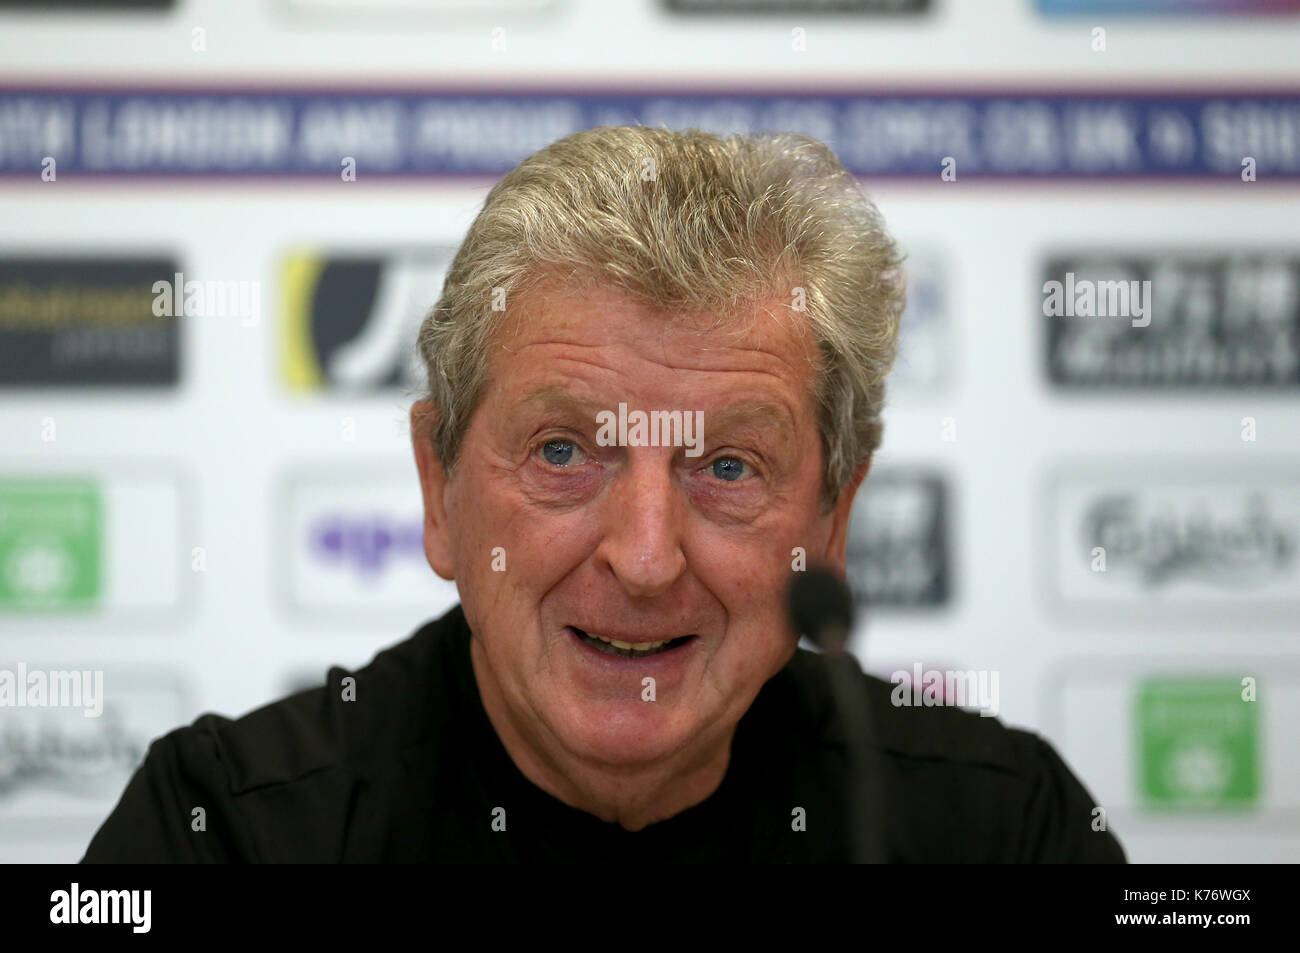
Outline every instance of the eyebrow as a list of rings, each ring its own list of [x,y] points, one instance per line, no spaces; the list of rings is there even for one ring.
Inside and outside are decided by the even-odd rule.
[[[740,403],[707,413],[705,417],[705,425],[716,430],[725,430],[729,428],[766,425],[783,432],[787,438],[793,438],[794,428],[790,412],[780,404],[768,402]]]
[[[788,439],[793,439],[794,427],[790,411],[781,404],[768,401],[741,402],[706,412],[704,417],[705,431],[725,431],[730,428],[767,425],[777,430]],[[523,410],[535,405],[571,414],[576,418],[590,420],[594,425],[597,413],[607,411],[617,412],[617,401],[612,406],[575,395],[570,389],[559,385],[546,385],[524,394],[514,405],[514,409]],[[628,410],[693,412],[694,408],[672,407],[641,407],[629,405]]]
[[[524,410],[534,405],[569,413],[577,417],[587,417],[594,422],[596,418],[596,413],[605,408],[597,402],[576,396],[570,389],[557,385],[547,385],[536,389],[525,394],[515,402],[514,409]]]

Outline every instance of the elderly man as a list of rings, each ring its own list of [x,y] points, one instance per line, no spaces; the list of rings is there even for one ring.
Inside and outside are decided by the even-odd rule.
[[[419,336],[430,392],[410,412],[425,513],[425,551],[435,573],[456,583],[462,604],[355,673],[332,669],[327,683],[232,721],[209,715],[158,740],[84,860],[424,861],[847,861],[854,811],[881,819],[880,859],[895,861],[1123,861],[1116,839],[1093,825],[1095,802],[1044,740],[961,709],[893,707],[889,683],[857,675],[872,721],[873,804],[851,803],[853,757],[823,656],[799,648],[784,597],[797,570],[818,562],[843,575],[849,512],[880,439],[885,376],[893,362],[903,301],[899,253],[857,183],[822,144],[798,135],[720,138],[702,133],[605,126],[568,137],[532,155],[494,187],[462,246]],[[194,807],[206,808],[202,832],[191,822]]]

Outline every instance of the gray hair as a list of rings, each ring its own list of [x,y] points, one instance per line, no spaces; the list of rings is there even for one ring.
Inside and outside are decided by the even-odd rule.
[[[832,505],[854,472],[881,444],[885,377],[894,363],[905,296],[901,253],[886,232],[878,210],[827,146],[813,138],[792,134],[733,135],[723,138],[696,129],[682,132],[638,126],[604,126],[569,135],[529,156],[493,187],[450,266],[440,298],[422,322],[417,344],[428,375],[427,397],[437,413],[430,436],[441,464],[451,474],[472,414],[486,388],[492,332],[502,326],[501,301],[516,303],[549,280],[586,283],[614,290],[666,314],[678,311],[734,316],[759,303],[788,299],[790,312],[803,312],[821,358],[811,375],[824,458],[822,505]]]

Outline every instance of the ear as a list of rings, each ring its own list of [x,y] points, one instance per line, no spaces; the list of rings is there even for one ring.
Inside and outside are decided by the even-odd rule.
[[[428,401],[418,401],[412,405],[410,413],[412,443],[422,492],[424,508],[424,549],[428,562],[436,574],[447,580],[454,580],[454,565],[449,541],[450,536],[444,499],[447,477],[434,451],[432,437],[437,417],[437,409]]]
[[[846,547],[848,528],[854,500],[858,490],[868,473],[872,460],[869,456],[866,461],[856,468],[849,480],[843,488],[831,514],[832,526],[826,549],[823,555],[824,562],[842,572],[846,570]]]

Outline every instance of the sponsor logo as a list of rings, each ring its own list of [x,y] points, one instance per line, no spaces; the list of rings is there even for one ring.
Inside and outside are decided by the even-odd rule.
[[[1151,475],[1141,483],[1102,476],[1093,479],[1072,475],[1056,488],[1058,590],[1066,600],[1118,606],[1250,606],[1257,621],[1268,605],[1294,604],[1300,597],[1300,488],[1284,477],[1160,477],[1157,464],[1133,470]]]
[[[390,475],[384,473],[349,476],[303,476],[289,480],[283,532],[288,551],[284,562],[288,576],[286,588],[295,607],[333,613],[354,609],[372,615],[400,616],[403,623],[415,624],[440,613],[459,601],[455,584],[441,579],[430,568],[423,549],[423,504],[414,467],[394,466]]]
[[[594,92],[577,88],[507,95],[495,90],[336,90],[285,95],[281,88],[225,90],[162,87],[149,91],[98,84],[89,89],[0,89],[0,175],[30,179],[49,157],[58,156],[57,175],[187,177],[247,175],[369,177],[504,174],[537,149],[572,133],[605,124],[711,128],[723,133],[779,128],[834,143],[837,157],[855,176],[898,175],[933,181],[979,177],[1012,187],[1042,178],[1074,180],[1184,179],[1221,189],[1239,188],[1247,172],[1274,180],[1300,177],[1295,118],[1300,97],[1291,91],[1234,89],[1201,94],[1180,89],[1061,93],[942,93],[888,88],[786,93],[684,90]]]
[[[1252,14],[1276,14],[1300,12],[1300,0],[1037,0],[1038,10],[1045,15],[1113,14],[1166,15],[1217,14],[1229,15]]]
[[[945,278],[936,254],[909,254],[907,265],[907,301],[900,328],[900,351],[889,380],[892,393],[902,394],[904,400],[932,393],[949,376],[948,357],[951,349],[949,314]]]
[[[362,575],[370,575],[382,572],[395,561],[423,560],[423,519],[401,518],[393,514],[332,512],[320,516],[315,521],[310,544],[313,555],[322,564],[345,566]]]
[[[1199,654],[1159,659],[1140,656],[1058,660],[1040,685],[1044,735],[1058,741],[1063,756],[1116,825],[1126,830],[1174,831],[1164,824],[1176,819],[1186,822],[1185,834],[1215,813],[1232,816],[1249,842],[1224,845],[1224,862],[1245,862],[1263,859],[1284,859],[1286,843],[1267,840],[1285,833],[1288,838],[1300,832],[1300,787],[1288,781],[1300,772],[1300,747],[1286,743],[1300,714],[1300,668],[1285,656],[1209,657]],[[1152,858],[1177,862],[1194,859],[1195,851],[1186,843],[1170,837]],[[1129,631],[1136,636],[1146,630],[1138,623]]]
[[[290,389],[302,391],[330,389],[374,390],[422,386],[424,369],[416,345],[419,326],[429,309],[437,302],[452,253],[451,249],[434,249],[427,252],[393,254],[387,257],[325,258],[306,252],[289,255],[282,264],[281,374]]]
[[[847,578],[856,600],[861,606],[910,607],[940,606],[948,602],[950,587],[947,498],[944,484],[937,475],[884,472],[871,474],[863,485],[854,504],[847,542]]]
[[[678,13],[785,13],[807,15],[822,13],[845,14],[916,14],[928,11],[932,0],[663,0],[665,7]]]
[[[59,385],[76,386],[175,386],[179,376],[180,324],[154,313],[154,283],[169,280],[176,270],[174,261],[163,259],[67,258],[0,260],[0,384],[7,386]]]
[[[133,771],[140,764],[151,740],[192,716],[176,681],[169,678],[161,679],[126,670],[108,670],[105,681],[113,690],[102,698],[102,715],[88,718],[77,706],[7,707],[0,719],[0,831],[40,832],[43,824],[72,820],[83,821],[86,842],[120,796]]]
[[[167,10],[175,6],[176,0],[0,0],[0,8],[20,9],[38,9],[42,12],[48,12],[52,10],[107,11],[115,10],[132,11],[155,10]]]
[[[1256,492],[1232,497],[1239,508],[1212,507],[1210,499],[1194,501],[1181,511],[1172,507],[1149,507],[1135,495],[1103,496],[1091,505],[1084,516],[1083,541],[1091,558],[1093,547],[1102,547],[1106,562],[1105,571],[1133,577],[1141,588],[1151,589],[1181,578],[1223,587],[1254,586],[1290,572],[1296,558],[1298,528],[1295,522],[1278,520],[1271,512],[1267,495]]]
[[[12,717],[15,712],[7,711],[5,727],[0,731],[0,807],[6,798],[13,799],[24,789],[48,787],[83,797],[108,794],[108,788],[119,778],[124,779],[142,759],[150,738],[131,734],[115,708],[109,706],[101,717],[92,722],[97,728],[81,732],[65,721],[52,719],[41,721],[31,720],[24,725]]]
[[[555,0],[420,0],[414,3],[410,0],[279,0],[292,12],[308,16],[314,20],[323,17],[335,18],[341,21],[359,19],[369,25],[381,22],[398,24],[403,16],[422,25],[428,16],[441,13],[463,16],[478,13],[490,14],[519,11],[537,11],[551,6]]]
[[[1260,700],[1244,700],[1242,686],[1236,679],[1183,677],[1150,679],[1141,684],[1136,697],[1134,718],[1140,804],[1150,809],[1222,809],[1254,806],[1260,799]]]
[[[320,670],[312,669],[294,668],[281,676],[280,680],[281,692],[287,696],[307,691],[319,689],[326,684],[326,677]]]
[[[98,486],[88,480],[0,479],[0,610],[38,610],[84,608],[99,603],[102,590],[103,504]]]
[[[1294,388],[1300,384],[1300,258],[1261,254],[1171,254],[1159,255],[1059,257],[1046,263],[1043,288],[1061,286],[1061,308],[1045,309],[1048,375],[1055,386],[1074,388]],[[1139,315],[1131,321],[1083,320],[1066,313],[1086,287],[1096,289],[1083,307],[1094,313],[1109,307]],[[1133,308],[1132,288],[1147,289],[1142,310]]]
[[[74,468],[69,459],[50,469],[0,472],[0,614],[29,615],[34,624],[41,616],[60,612],[63,619],[98,624],[135,615],[175,610],[207,561],[204,547],[194,545],[193,528],[186,525],[193,507],[182,507],[180,477],[168,460],[118,461],[109,466],[95,459]]]

